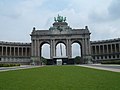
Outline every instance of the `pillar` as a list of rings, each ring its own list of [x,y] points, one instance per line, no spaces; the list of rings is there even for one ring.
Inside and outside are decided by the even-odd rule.
[[[94,47],[95,47],[95,54],[97,54],[96,48],[96,44]]]
[[[84,56],[85,53],[85,49],[86,51],[85,47],[84,38],[82,41],[82,53]]]
[[[11,48],[13,47],[10,47],[10,57],[11,55]]]
[[[36,39],[34,42],[34,48],[35,52],[34,50],[34,56],[36,56]]]
[[[51,39],[50,44],[50,58],[53,58],[53,48],[52,50],[53,46],[53,41]]]
[[[69,38],[68,43],[68,58],[72,58],[72,54],[71,45],[71,40]]]
[[[120,43],[119,45],[119,53],[120,51]]]
[[[2,57],[3,55],[3,45],[2,47]]]
[[[15,46],[14,48],[14,57],[15,55]]]
[[[21,56],[23,56],[23,47],[21,48],[22,54]]]
[[[6,57],[7,55],[7,45],[6,47]]]
[[[31,47],[31,56],[34,56],[34,52],[33,54],[34,50],[34,40],[32,40]]]
[[[113,48],[112,50],[112,44],[110,44],[111,50],[111,54],[113,51],[112,52]]]
[[[85,45],[86,51],[85,49],[85,54],[88,55],[89,47],[87,42],[87,38],[85,38]]]
[[[66,39],[66,44],[67,42],[66,47],[66,56],[68,56],[68,39]]]
[[[18,56],[20,56],[19,53],[19,47],[17,47],[18,51]]]
[[[115,52],[117,52],[117,48],[116,50],[117,46],[118,45],[114,44],[115,48]]]
[[[88,40],[88,45],[89,49],[88,47],[89,52],[87,53],[91,54],[91,49],[90,38]]]
[[[107,51],[107,55],[109,53],[108,49],[108,45],[106,45]]]
[[[25,49],[25,55],[27,58],[27,46]]]
[[[105,53],[105,49],[104,45],[102,45],[103,47],[103,55]]]
[[[40,43],[38,39],[37,44],[38,55],[40,58]]]

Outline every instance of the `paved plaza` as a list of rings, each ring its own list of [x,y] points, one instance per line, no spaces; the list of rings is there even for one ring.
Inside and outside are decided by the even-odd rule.
[[[10,67],[0,67],[0,72],[5,71],[16,70],[23,69],[27,69],[40,67],[42,66],[38,66],[28,65],[20,65],[22,66]]]
[[[120,72],[120,65],[108,65],[96,64],[87,64],[85,65],[77,65],[79,66],[91,68],[103,70],[106,70],[116,72]]]

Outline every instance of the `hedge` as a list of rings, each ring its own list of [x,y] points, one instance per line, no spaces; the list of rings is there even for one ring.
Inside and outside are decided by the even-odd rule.
[[[20,66],[20,64],[0,64],[0,67],[11,67],[16,66]]]
[[[120,60],[115,60],[113,61],[102,61],[101,64],[120,64]]]

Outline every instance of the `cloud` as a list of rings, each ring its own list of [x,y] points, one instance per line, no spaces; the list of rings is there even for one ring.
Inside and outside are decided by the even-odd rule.
[[[68,7],[70,2],[70,0],[45,0],[45,1],[42,5],[42,9],[47,10],[54,11],[52,12],[59,11],[60,11]]]
[[[110,17],[113,19],[120,19],[120,0],[113,0],[111,4],[108,9]]]
[[[104,34],[102,38],[101,39],[105,39],[109,37],[119,37],[118,33],[115,34],[111,36],[112,33],[106,36],[106,34],[105,34],[108,29],[111,31],[115,31],[119,30],[119,25],[116,24],[119,23],[119,5],[120,1],[118,0],[94,0],[90,1],[86,0],[59,0],[61,1],[53,0],[54,1],[46,0],[13,0],[9,1],[7,0],[3,0],[1,1],[0,2],[0,16],[1,22],[0,20],[1,27],[0,25],[1,32],[5,33],[6,35],[5,30],[9,30],[10,32],[12,30],[7,37],[3,36],[2,37],[3,39],[8,40],[15,40],[14,38],[11,38],[14,31],[15,33],[16,31],[16,40],[21,41],[30,41],[30,37],[29,34],[31,31],[32,27],[36,26],[36,29],[49,29],[53,22],[53,17],[57,16],[57,14],[59,14],[67,17],[67,21],[69,25],[73,28],[84,28],[84,26],[88,25],[90,28],[91,33],[92,31],[92,36],[94,36],[93,40],[97,40],[98,38],[100,39],[101,35]],[[25,37],[24,39],[22,38]]]

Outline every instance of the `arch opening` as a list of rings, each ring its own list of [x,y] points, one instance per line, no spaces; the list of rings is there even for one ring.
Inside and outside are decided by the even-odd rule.
[[[80,44],[76,42],[72,43],[71,47],[72,45],[72,58],[75,58],[76,56],[80,56],[81,58],[82,54],[82,49]]]
[[[47,59],[50,59],[50,45],[48,43],[44,43],[43,45],[42,43],[41,50],[41,55],[40,56]]]
[[[58,43],[56,46],[56,56],[59,57],[65,57],[66,55],[66,47],[64,43]]]

